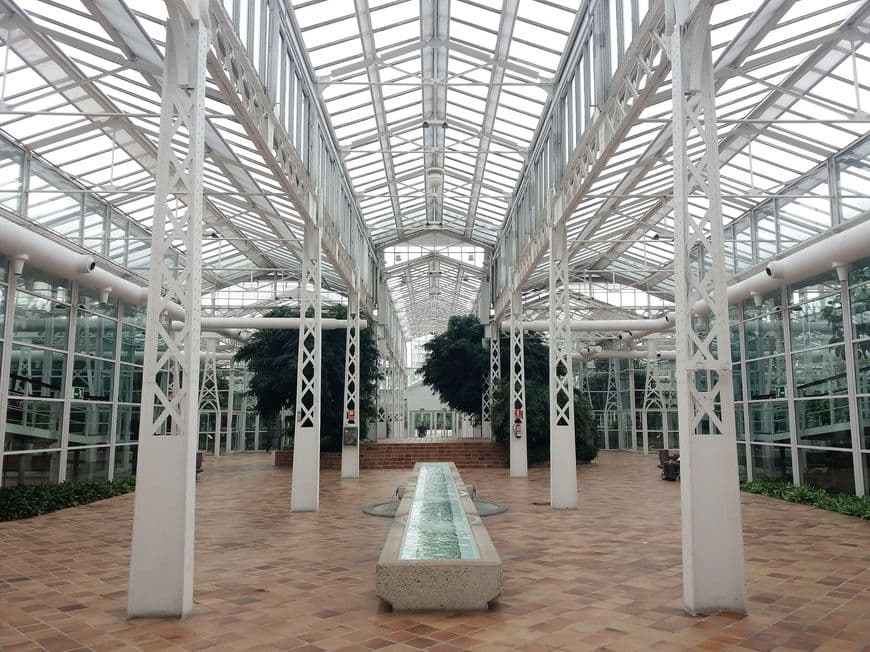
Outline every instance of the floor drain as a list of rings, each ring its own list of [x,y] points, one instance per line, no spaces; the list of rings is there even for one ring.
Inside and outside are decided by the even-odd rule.
[[[531,505],[538,506],[550,506],[550,501],[532,501]]]

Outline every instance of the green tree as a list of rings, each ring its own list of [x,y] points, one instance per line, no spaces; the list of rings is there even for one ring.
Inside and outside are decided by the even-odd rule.
[[[296,401],[299,331],[295,329],[258,330],[237,353],[235,359],[240,362],[246,362],[251,373],[249,393],[256,399],[256,410],[266,420],[274,419],[282,409],[294,410]],[[321,361],[321,448],[327,451],[340,451],[344,412],[344,377],[346,334],[344,329],[322,330]],[[360,331],[360,403],[357,416],[361,438],[365,438],[367,430],[367,416],[374,414],[377,392],[377,382],[382,376],[378,369],[378,353],[373,328],[365,328]],[[323,318],[347,319],[346,306],[332,306],[323,310]],[[266,317],[299,317],[299,308],[280,307],[267,313]]]
[[[489,350],[483,347],[484,329],[476,315],[450,317],[446,330],[425,344],[426,358],[420,369],[424,383],[439,394],[442,401],[453,409],[480,419],[483,387],[483,375],[489,371]],[[539,333],[528,332],[524,334],[524,359],[527,431],[530,461],[541,461],[549,458],[549,349]],[[498,439],[506,439],[511,429],[508,420],[510,413],[507,393],[510,369],[510,337],[503,331],[500,335],[500,348],[502,379],[496,389],[492,415],[493,431]],[[598,454],[594,443],[594,416],[590,405],[575,390],[575,430],[577,434],[578,459],[591,460]]]
[[[423,384],[427,385],[439,394],[442,401],[455,410],[480,419],[484,372],[489,369],[489,351],[483,347],[484,329],[477,316],[472,315],[450,317],[447,329],[424,344],[426,358],[420,369]]]
[[[550,430],[549,385],[538,378],[530,380],[527,376],[525,387],[525,408],[528,454],[529,463],[545,461],[550,459]],[[594,414],[591,406],[576,387],[574,393],[574,420],[576,460],[581,461],[590,461],[597,456],[596,431]],[[510,402],[509,382],[501,382],[496,390],[492,410],[492,429],[497,440],[503,441],[512,436],[512,406]]]

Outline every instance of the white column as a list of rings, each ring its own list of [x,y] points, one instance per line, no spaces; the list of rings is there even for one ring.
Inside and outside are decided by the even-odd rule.
[[[692,0],[666,0],[672,69],[675,253],[675,292],[677,371],[676,376],[680,435],[683,566],[683,589],[685,608],[692,613],[707,613],[719,610],[745,611],[744,559],[735,434],[735,419],[730,350],[717,137],[709,21],[713,3],[700,4]],[[710,328],[698,322],[692,307],[699,296],[710,313]],[[689,144],[700,139],[703,151],[690,155]],[[694,260],[709,261],[709,267],[699,270],[689,263]],[[710,386],[699,389],[707,372],[713,377]]]
[[[629,387],[628,395],[629,401],[629,414],[631,446],[631,451],[636,452],[637,446],[637,427],[636,410],[635,387],[635,372],[633,359],[629,358],[627,362],[628,369],[627,380]]]
[[[522,324],[522,294],[519,289],[511,295],[511,319],[510,323],[511,343],[511,364],[510,383],[511,399],[509,403],[508,423],[510,428],[509,445],[510,477],[528,477],[527,454],[527,416],[525,410],[524,353],[524,342]]]
[[[490,346],[489,369],[490,374],[489,387],[489,402],[491,411],[495,400],[495,392],[501,379],[500,362],[500,325],[496,322],[492,322],[489,327],[489,338]],[[490,439],[495,440],[494,433],[492,433]]]
[[[202,279],[202,236],[206,58],[209,42],[207,3],[201,3],[201,14],[188,16],[185,4],[169,0],[161,111],[146,325],[138,459],[127,610],[128,616],[186,616],[193,605],[195,458],[198,436],[198,397]],[[160,315],[177,301],[186,311],[186,320],[174,339]],[[168,395],[158,384],[158,374],[165,376],[175,364],[182,372],[175,391]],[[187,260],[183,266],[170,265],[172,243],[182,239]],[[185,190],[178,198],[170,192],[181,186]]]
[[[550,423],[550,475],[551,507],[559,509],[576,509],[578,505],[574,419],[574,400],[570,321],[571,321],[570,290],[568,279],[567,237],[565,223],[561,222],[550,229],[549,297],[549,401]]]
[[[226,430],[226,452],[230,453],[232,450],[233,422],[234,408],[235,361],[230,359],[230,364],[228,382],[227,419]],[[243,443],[240,442],[240,449],[243,449]]]
[[[341,468],[341,478],[359,478],[359,439],[360,427],[359,387],[360,341],[359,328],[360,324],[359,313],[359,294],[355,286],[350,291],[348,297],[348,325],[346,329],[346,345],[344,387],[344,411]]]
[[[200,389],[199,402],[199,412],[209,411],[213,412],[215,420],[214,431],[214,449],[213,453],[216,458],[220,455],[221,434],[220,421],[221,414],[220,399],[218,389],[216,358],[216,341],[214,337],[207,337],[205,341],[206,353],[203,365],[203,372]]]
[[[491,421],[492,399],[494,388],[492,384],[491,371],[488,364],[483,373],[482,382],[481,415],[481,438],[492,440],[492,426]],[[480,287],[478,313],[479,320],[483,327],[483,333],[482,346],[487,353],[491,347],[488,340],[490,330],[488,326],[490,301],[490,285],[488,280],[482,283]]]
[[[316,511],[319,506],[320,453],[321,309],[321,235],[319,226],[310,220],[319,219],[320,207],[319,202],[311,200],[310,219],[305,222],[302,273],[300,285],[300,327],[298,356],[297,397],[295,415],[294,449],[291,485],[291,511]],[[313,316],[307,316],[308,307],[313,308]]]

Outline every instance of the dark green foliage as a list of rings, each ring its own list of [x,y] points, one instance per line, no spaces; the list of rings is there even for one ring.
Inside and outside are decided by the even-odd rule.
[[[483,347],[484,329],[476,315],[450,316],[447,329],[423,345],[427,356],[419,371],[424,383],[440,395],[442,401],[454,410],[480,418],[484,373],[489,369],[489,351]]]
[[[550,460],[549,434],[550,430],[549,399],[549,386],[539,379],[533,380],[526,379],[526,418],[528,446],[528,462],[532,464]],[[595,422],[592,407],[575,388],[574,402],[575,451],[577,461],[589,462],[597,457],[598,448],[595,442]],[[492,415],[492,424],[493,432],[497,440],[503,441],[508,439],[512,432],[512,411],[509,400],[509,382],[502,382],[496,390]]]
[[[0,522],[27,518],[73,506],[82,505],[127,493],[135,489],[135,477],[131,476],[107,482],[46,484],[42,485],[28,485],[0,488]]]
[[[870,521],[870,496],[860,497],[848,494],[831,493],[823,489],[807,485],[797,486],[787,482],[777,481],[753,481],[741,483],[741,489],[746,492],[759,494],[801,504],[805,504],[830,511],[836,512]]]
[[[439,393],[442,401],[455,410],[480,418],[484,375],[489,369],[489,350],[483,346],[484,329],[476,315],[450,317],[446,331],[432,339],[424,347],[428,355],[421,369],[424,383]],[[524,360],[529,463],[549,461],[549,349],[538,332],[526,332],[524,336]],[[497,440],[507,440],[512,423],[507,422],[511,413],[507,391],[510,368],[510,337],[502,331],[500,338],[502,381],[496,389],[492,411],[492,427]],[[597,448],[594,442],[594,417],[591,407],[575,389],[575,423],[577,460],[590,461],[597,456]]]
[[[250,393],[256,400],[256,409],[264,419],[272,419],[283,409],[294,409],[296,400],[299,331],[295,329],[257,331],[237,353],[236,361],[246,361],[252,374],[250,380]],[[344,412],[344,376],[346,333],[344,329],[322,330],[321,363],[321,448],[326,451],[340,451]],[[360,330],[360,407],[357,417],[360,427],[360,437],[365,439],[368,416],[374,414],[378,380],[380,376],[378,369],[378,353],[373,327]],[[347,319],[346,306],[332,306],[322,311],[323,318]],[[269,312],[265,317],[299,317],[299,310],[295,308],[281,307]]]

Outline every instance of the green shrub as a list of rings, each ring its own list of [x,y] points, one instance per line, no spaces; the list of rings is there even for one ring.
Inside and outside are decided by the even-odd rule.
[[[823,489],[809,485],[795,486],[787,482],[777,481],[754,481],[741,483],[741,489],[746,492],[759,494],[797,503],[810,505],[819,508],[863,519],[870,520],[870,497],[861,497],[848,494],[830,493]]]
[[[134,490],[136,477],[130,476],[108,482],[80,483],[67,482],[59,484],[29,485],[0,488],[0,522],[22,519],[74,506],[81,505],[124,494]]]

